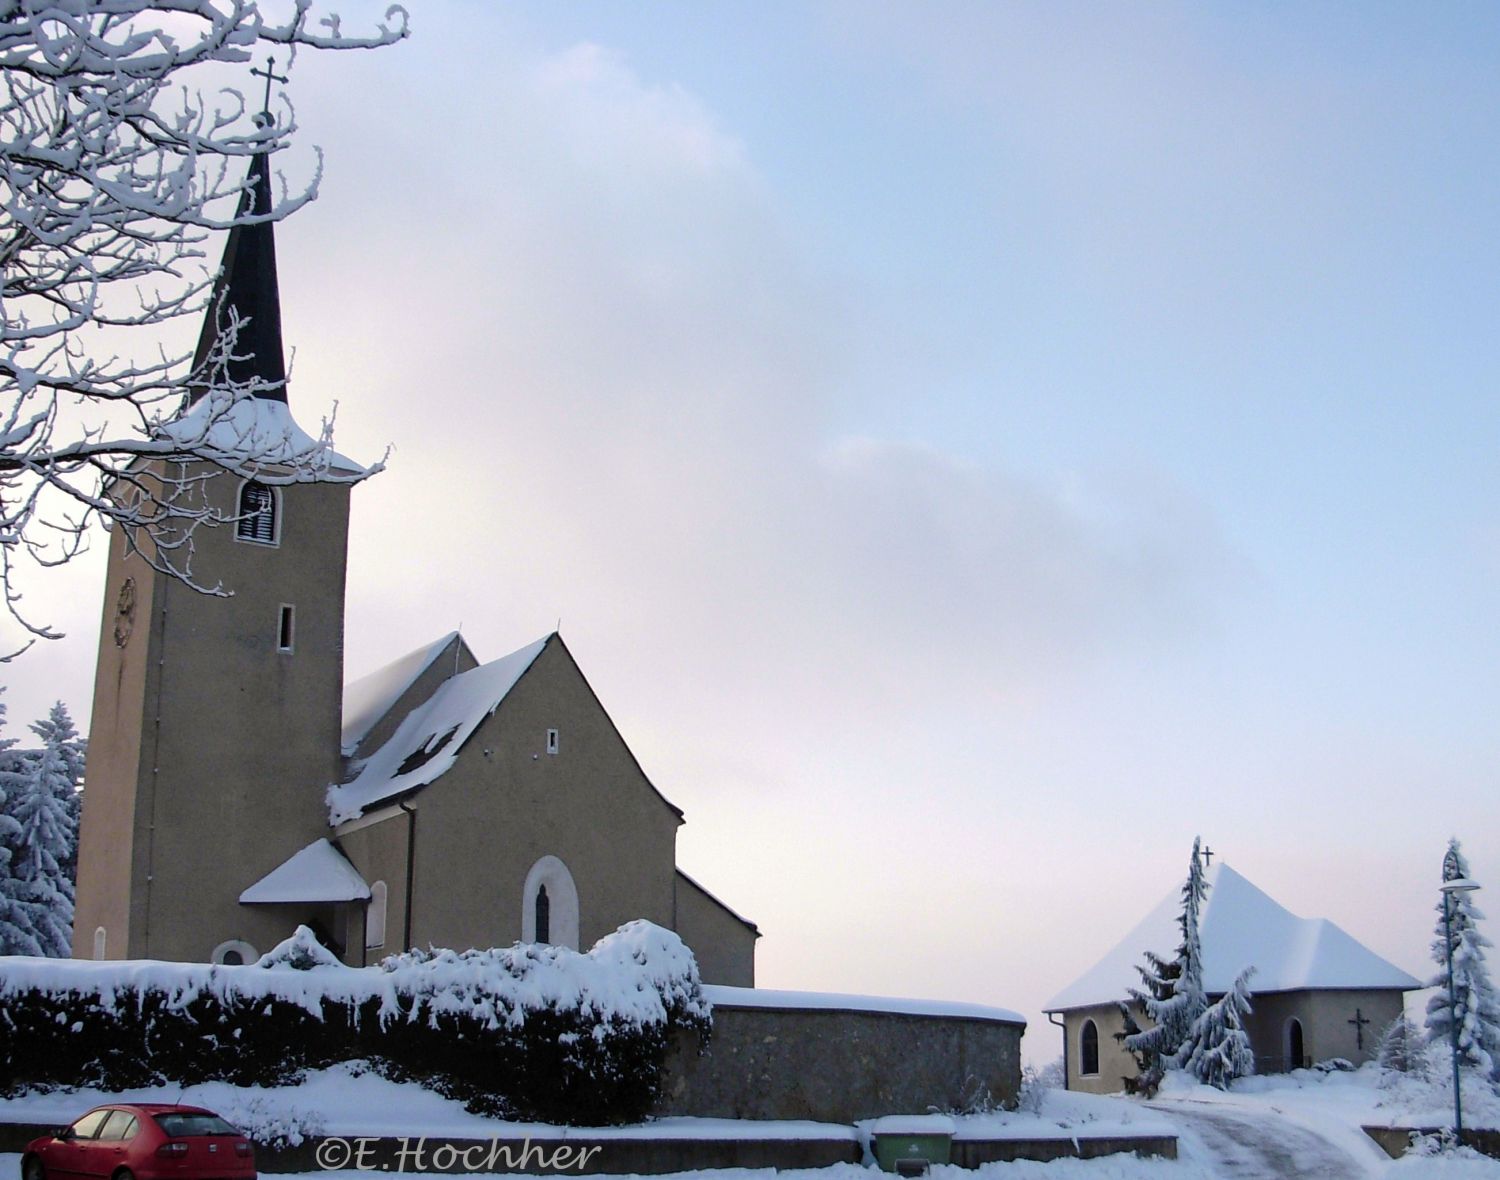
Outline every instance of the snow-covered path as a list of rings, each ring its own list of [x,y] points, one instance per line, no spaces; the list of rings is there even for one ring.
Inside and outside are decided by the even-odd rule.
[[[1158,1100],[1147,1105],[1172,1119],[1182,1134],[1182,1155],[1195,1157],[1213,1166],[1215,1174],[1230,1180],[1364,1180],[1381,1175],[1380,1161],[1371,1153],[1363,1153],[1362,1158],[1313,1130],[1269,1110],[1178,1100]]]

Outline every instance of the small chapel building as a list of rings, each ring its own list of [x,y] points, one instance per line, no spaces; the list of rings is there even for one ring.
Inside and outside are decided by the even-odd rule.
[[[1418,980],[1373,952],[1329,920],[1298,918],[1222,861],[1204,872],[1209,887],[1200,918],[1204,986],[1211,1003],[1227,992],[1242,969],[1255,967],[1250,982],[1253,1010],[1245,1022],[1259,1073],[1283,1072],[1339,1057],[1357,1066],[1373,1058],[1380,1034],[1403,1012],[1403,993],[1423,986]],[[1176,887],[1127,936],[1086,973],[1051,999],[1046,1008],[1049,1018],[1061,1016],[1067,1088],[1095,1093],[1118,1093],[1135,1074],[1135,1064],[1121,1042],[1124,1021],[1120,1006],[1142,982],[1136,969],[1149,951],[1168,958],[1180,941],[1181,892]],[[1142,1027],[1150,1026],[1137,1004],[1132,1015]]]
[[[138,482],[168,481],[226,523],[191,533],[192,573],[200,587],[226,587],[231,597],[207,595],[157,569],[145,531],[116,528],[110,540],[80,841],[73,954],[82,958],[250,962],[305,923],[349,965],[413,947],[500,947],[521,940],[584,948],[627,921],[643,918],[679,933],[694,952],[705,982],[753,987],[756,929],[675,866],[675,838],[684,815],[651,783],[556,632],[483,664],[458,633],[443,636],[346,687],[343,667],[346,557],[351,491],[362,467],[341,455],[328,459],[328,479],[299,482],[290,461],[318,446],[294,420],[287,400],[273,226],[269,221],[232,228],[196,356],[225,382],[252,393],[228,406],[205,388],[163,433],[223,451],[224,464],[159,459],[133,473]],[[270,210],[266,156],[254,156],[240,213]],[[233,460],[247,446],[259,457],[249,472]],[[231,349],[220,338],[225,323],[238,324]]]

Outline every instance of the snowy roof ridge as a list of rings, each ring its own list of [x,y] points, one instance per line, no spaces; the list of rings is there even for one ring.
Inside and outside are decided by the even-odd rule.
[[[363,740],[437,657],[460,633],[455,630],[430,643],[411,651],[368,674],[345,684],[343,690],[343,716],[341,736],[342,753],[347,757],[352,755]]]
[[[676,875],[684,880],[703,894],[732,917],[753,931],[760,937],[760,933],[756,924],[738,913],[705,887],[698,881],[679,867],[675,869]]]
[[[452,766],[459,752],[481,722],[493,713],[552,638],[551,634],[505,656],[450,678],[425,702],[405,717],[389,740],[369,756],[351,782],[331,785],[327,792],[330,824],[334,826],[359,817],[370,807],[429,785]]]
[[[260,904],[351,901],[369,899],[371,895],[368,884],[347,858],[327,838],[320,838],[299,851],[241,893],[239,900],[242,904]]]
[[[1364,946],[1332,921],[1297,917],[1223,861],[1205,872],[1210,887],[1200,920],[1205,991],[1215,995],[1228,991],[1239,972],[1248,965],[1257,968],[1251,986],[1255,993],[1302,990],[1383,988],[1413,990],[1422,983]],[[1057,1011],[1125,1000],[1129,988],[1141,986],[1136,968],[1148,950],[1168,957],[1179,943],[1180,887],[1174,887],[1153,910],[1096,964],[1047,1003],[1046,1011]]]

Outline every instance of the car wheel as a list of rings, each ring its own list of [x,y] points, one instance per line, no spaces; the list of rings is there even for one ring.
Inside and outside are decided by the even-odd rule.
[[[116,1170],[112,1175],[111,1180],[135,1180],[134,1173],[128,1168],[123,1167]]]
[[[23,1180],[45,1180],[46,1176],[45,1168],[40,1158],[31,1155],[22,1162],[22,1174]]]

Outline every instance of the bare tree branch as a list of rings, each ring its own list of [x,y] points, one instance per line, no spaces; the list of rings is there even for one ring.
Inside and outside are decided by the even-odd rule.
[[[215,230],[285,218],[315,197],[323,161],[305,190],[287,193],[269,208],[223,215],[249,187],[241,161],[286,149],[297,128],[283,97],[280,119],[248,119],[248,104],[237,90],[219,89],[208,98],[191,84],[209,63],[246,63],[258,48],[335,50],[385,47],[408,36],[407,14],[393,5],[373,31],[345,33],[336,15],[313,15],[312,0],[296,0],[283,24],[266,19],[257,0],[0,0],[0,569],[7,612],[34,641],[60,635],[24,606],[17,580],[23,566],[54,567],[79,555],[96,524],[124,529],[128,544],[154,568],[205,593],[227,594],[225,586],[200,584],[191,570],[195,531],[232,523],[236,518],[211,504],[203,481],[228,471],[264,482],[358,481],[379,470],[336,461],[328,420],[316,439],[264,409],[265,382],[228,378],[246,322],[231,308],[210,310],[224,319],[207,357],[167,356],[151,336],[156,356],[140,361],[112,350],[181,317],[204,313],[214,279],[204,268],[206,241]]]

